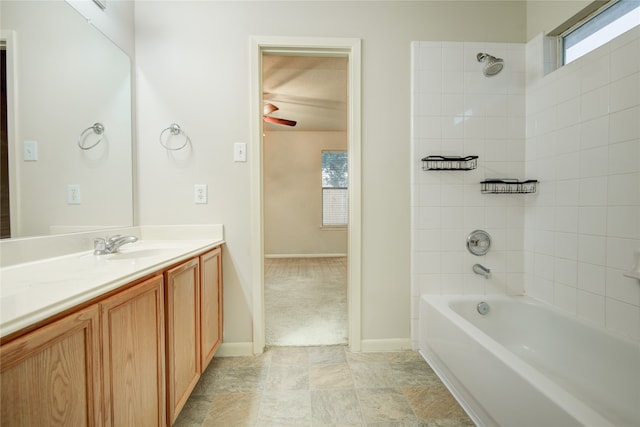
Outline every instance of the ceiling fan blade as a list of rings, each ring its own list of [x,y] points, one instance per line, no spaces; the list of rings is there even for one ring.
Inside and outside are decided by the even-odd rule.
[[[263,120],[266,122],[276,124],[290,126],[296,126],[297,122],[296,121],[280,118],[265,116],[263,116]]]
[[[266,115],[267,115],[280,109],[272,103],[265,103],[263,107],[263,114]]]

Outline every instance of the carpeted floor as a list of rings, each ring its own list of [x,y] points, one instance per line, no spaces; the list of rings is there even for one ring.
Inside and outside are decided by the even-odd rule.
[[[346,275],[347,262],[345,257],[330,258],[265,258],[265,296],[266,342],[267,346],[308,346],[339,345],[348,343],[347,285]]]

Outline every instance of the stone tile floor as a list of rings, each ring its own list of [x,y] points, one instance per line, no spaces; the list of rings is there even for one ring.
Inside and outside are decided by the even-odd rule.
[[[352,353],[344,346],[324,347],[271,347],[262,355],[245,357],[215,358],[203,375],[174,426],[184,427],[205,426],[240,426],[263,427],[295,426],[440,427],[472,427],[473,423],[420,355],[412,351],[380,353]]]

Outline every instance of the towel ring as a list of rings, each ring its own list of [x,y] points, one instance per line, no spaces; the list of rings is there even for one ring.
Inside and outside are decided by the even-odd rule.
[[[190,142],[190,138],[184,132],[178,124],[174,123],[162,131],[159,138],[160,143],[165,149],[175,151],[183,149]],[[174,148],[167,146],[163,141],[163,135],[168,131],[170,131],[170,134],[174,136],[181,134],[185,137],[185,141],[181,146]]]
[[[103,124],[99,123],[95,123],[95,124],[83,130],[79,136],[77,143],[80,149],[84,150],[88,150],[93,148],[97,145],[103,140],[105,128]],[[84,137],[91,129],[95,134],[100,135],[100,138],[93,144],[88,146],[84,144]]]

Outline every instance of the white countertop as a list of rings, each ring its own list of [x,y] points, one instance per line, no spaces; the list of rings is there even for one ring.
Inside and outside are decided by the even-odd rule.
[[[198,254],[224,243],[221,238],[214,237],[209,239],[159,240],[143,240],[122,246],[118,254],[103,255],[95,256],[91,250],[7,266],[0,269],[0,336],[4,336],[106,293],[128,283]]]

